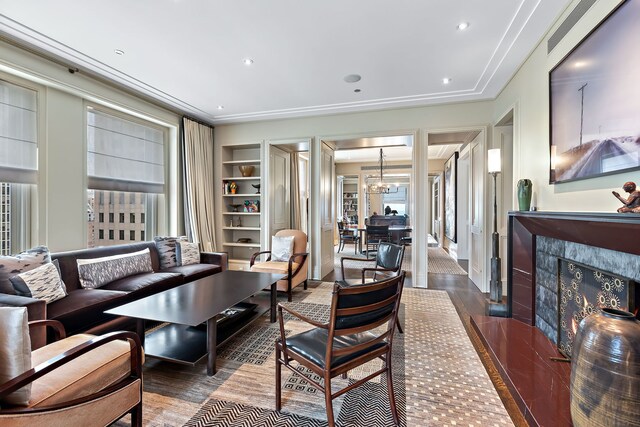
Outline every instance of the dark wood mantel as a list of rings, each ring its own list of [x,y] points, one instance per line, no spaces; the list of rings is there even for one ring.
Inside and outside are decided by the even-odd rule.
[[[623,252],[640,255],[640,214],[600,213],[570,212],[516,211],[508,214],[509,236],[508,240],[507,273],[509,310],[511,317],[531,325],[535,325],[535,283],[536,261],[536,236],[543,236]]]

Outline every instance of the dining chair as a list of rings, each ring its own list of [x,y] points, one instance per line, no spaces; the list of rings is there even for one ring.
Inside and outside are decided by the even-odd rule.
[[[399,425],[399,418],[394,395],[392,371],[392,345],[404,278],[403,273],[388,279],[366,285],[344,287],[336,283],[333,288],[329,319],[326,323],[317,322],[281,304],[278,305],[280,336],[276,341],[276,411],[282,410],[281,383],[281,371],[282,365],[324,393],[328,426],[336,426],[332,403],[334,399],[376,377],[385,373],[390,407],[395,425]],[[381,368],[361,379],[353,380],[346,388],[332,392],[332,379],[341,374],[344,378],[349,371],[374,359],[380,359],[384,362]],[[283,310],[316,328],[286,337]],[[324,386],[295,368],[299,365],[304,366],[324,380]]]
[[[340,221],[338,223],[339,235],[340,239],[338,248],[337,252],[339,253],[344,247],[345,243],[354,243],[354,253],[357,253],[357,244],[359,240],[359,236],[356,234],[356,230],[350,229],[345,228],[344,222]]]
[[[365,246],[366,257],[369,258],[369,252],[377,250],[378,246],[381,242],[387,242],[390,240],[389,229],[389,225],[366,225]]]

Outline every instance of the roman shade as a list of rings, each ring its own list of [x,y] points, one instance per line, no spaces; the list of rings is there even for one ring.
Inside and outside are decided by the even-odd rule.
[[[88,185],[89,189],[132,192],[155,193],[163,193],[165,169],[164,164],[164,133],[160,128],[126,119],[94,109],[89,109],[87,115],[87,163]]]
[[[37,180],[37,93],[33,90],[0,80],[0,182],[36,184]]]

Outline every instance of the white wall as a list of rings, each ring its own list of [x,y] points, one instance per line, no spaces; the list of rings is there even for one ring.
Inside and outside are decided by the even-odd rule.
[[[637,172],[609,176],[553,185],[549,185],[549,115],[548,72],[559,62],[603,19],[619,4],[620,0],[601,0],[596,2],[554,49],[551,53],[547,56],[547,40],[553,33],[579,1],[575,0],[572,4],[557,21],[495,101],[493,109],[493,123],[497,121],[510,109],[515,106],[514,127],[514,163],[513,186],[519,179],[527,178],[533,181],[534,197],[533,201],[539,210],[556,211],[575,211],[614,212],[622,204],[610,194],[616,188],[619,191],[625,181],[639,181]]]
[[[175,114],[79,73],[71,74],[66,68],[0,41],[0,78],[17,83],[24,82],[37,85],[39,103],[38,120],[39,167],[37,219],[37,233],[32,233],[32,245],[45,244],[53,251],[71,250],[85,248],[87,244],[87,225],[86,211],[87,207],[86,168],[86,102],[93,102],[153,120],[170,128],[171,138],[175,139],[180,118]],[[177,204],[174,200],[171,217],[177,217]],[[167,228],[165,232],[176,231],[176,222],[172,221],[174,231]],[[175,151],[175,140],[169,143]],[[166,219],[164,213],[160,213],[161,220]]]

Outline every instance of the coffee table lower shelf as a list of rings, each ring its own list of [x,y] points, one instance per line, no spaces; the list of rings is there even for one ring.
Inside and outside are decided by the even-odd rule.
[[[177,324],[168,324],[146,335],[144,347],[146,357],[194,366],[208,355],[207,346],[207,333],[206,324],[198,326],[193,326]],[[246,313],[242,313],[238,316],[218,322],[216,338],[216,348],[224,344],[251,324],[269,310],[269,306],[261,304],[250,304],[253,308],[245,308]]]

